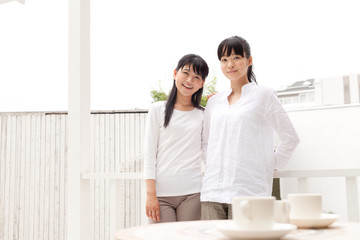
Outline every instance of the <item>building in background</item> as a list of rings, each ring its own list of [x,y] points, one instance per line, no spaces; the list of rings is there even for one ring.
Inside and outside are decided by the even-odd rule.
[[[280,101],[286,109],[293,108],[313,107],[360,103],[360,74],[351,74],[344,76],[310,79],[302,81],[298,81],[283,89],[277,91],[278,97]]]
[[[292,156],[290,161],[285,168],[289,170],[354,169],[360,168],[360,148],[357,146],[360,141],[360,125],[358,124],[360,120],[360,74],[352,74],[343,76],[319,78],[310,79],[302,81],[298,81],[287,87],[277,91],[278,97],[289,115],[299,135],[300,143]],[[346,213],[344,209],[346,209],[345,199],[338,198],[340,192],[344,192],[344,184],[343,180],[335,178],[314,178],[309,180],[307,192],[317,192],[322,194],[324,199],[323,207],[324,211],[338,213],[341,219],[345,220]],[[286,179],[281,181],[281,197],[286,198],[287,193],[294,193],[297,188],[296,183]],[[360,192],[360,186],[358,183],[358,189]]]

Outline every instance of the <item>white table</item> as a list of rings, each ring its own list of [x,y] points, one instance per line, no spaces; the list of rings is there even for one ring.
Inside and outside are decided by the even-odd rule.
[[[225,240],[230,239],[218,231],[216,227],[217,225],[232,220],[218,220],[214,221],[199,221],[177,222],[156,224],[146,225],[138,227],[130,228],[118,231],[115,236],[115,240]],[[327,228],[321,229],[300,229],[294,230],[281,239],[283,240],[355,240],[360,240],[360,223],[350,222],[336,222]]]

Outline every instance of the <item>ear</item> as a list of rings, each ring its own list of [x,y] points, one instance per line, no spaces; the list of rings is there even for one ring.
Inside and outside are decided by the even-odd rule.
[[[203,80],[200,88],[204,87],[205,80]]]
[[[177,70],[175,68],[174,71],[173,78],[174,80],[177,74]]]
[[[250,56],[248,60],[248,66],[251,66],[252,64],[252,56]]]

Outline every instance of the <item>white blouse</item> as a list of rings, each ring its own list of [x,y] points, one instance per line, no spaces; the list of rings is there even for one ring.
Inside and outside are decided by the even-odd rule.
[[[164,122],[165,102],[156,102],[151,105],[148,113],[145,131],[145,148],[144,171],[144,179],[156,179],[156,190],[157,196],[176,196],[199,193],[201,189],[202,174],[201,173],[201,158],[202,154],[201,147],[201,136],[204,111],[195,108],[191,111],[181,111],[174,109],[171,119],[167,128],[164,128]]]
[[[206,167],[201,190],[201,201],[217,202],[230,204],[233,196],[262,196],[271,195],[272,189],[272,182],[274,169],[279,169],[285,166],[299,142],[297,134],[287,114],[276,96],[276,92],[268,88],[256,85],[256,83],[248,83],[242,87],[242,94],[239,100],[233,105],[229,105],[228,97],[232,90],[219,93],[210,98],[204,116],[202,145],[206,160]],[[273,135],[274,129],[282,141],[274,152]]]

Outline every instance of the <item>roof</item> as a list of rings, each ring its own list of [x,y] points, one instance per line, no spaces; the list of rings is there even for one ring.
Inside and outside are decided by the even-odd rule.
[[[276,91],[279,93],[290,92],[296,91],[311,90],[315,88],[314,83],[314,79],[309,79],[307,80],[297,81],[291,85],[286,87],[284,90],[280,90]]]

